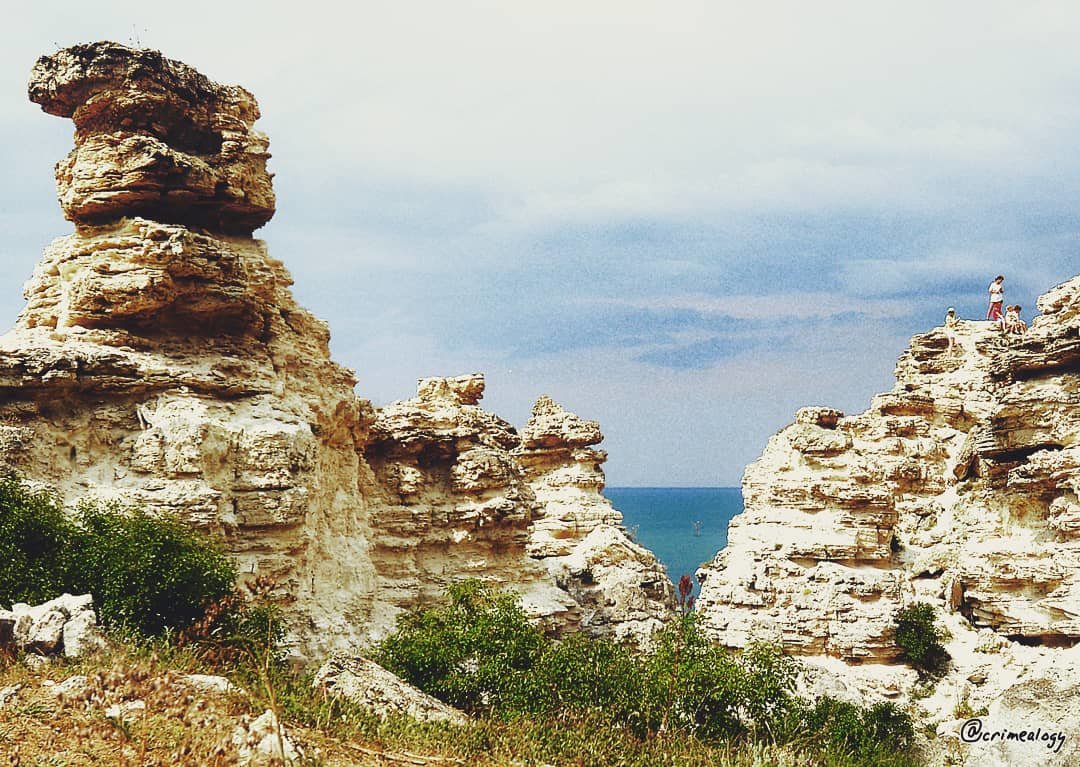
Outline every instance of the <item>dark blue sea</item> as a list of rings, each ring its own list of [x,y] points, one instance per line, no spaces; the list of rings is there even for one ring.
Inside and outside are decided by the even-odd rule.
[[[669,576],[676,585],[682,574],[692,575],[703,562],[709,561],[726,545],[728,520],[742,511],[741,489],[727,487],[705,488],[664,488],[608,487],[604,493],[623,515],[625,527],[634,533],[637,541],[654,552],[667,569]]]

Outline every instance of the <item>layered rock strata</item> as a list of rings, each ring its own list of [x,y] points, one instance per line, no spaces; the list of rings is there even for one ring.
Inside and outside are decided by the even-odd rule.
[[[121,217],[139,215],[162,222],[206,227],[221,232],[249,234],[274,216],[275,201],[267,166],[269,140],[251,127],[260,115],[254,96],[243,88],[216,84],[190,67],[150,50],[138,50],[110,43],[72,46],[39,59],[30,76],[29,97],[49,114],[71,118],[76,126],[75,148],[57,167],[58,196],[66,217],[75,223],[111,222]]]
[[[615,626],[614,634],[621,639],[649,636],[667,620],[674,596],[672,584],[652,553],[626,536],[621,515],[602,494],[605,479],[601,466],[607,454],[593,448],[603,440],[598,423],[566,411],[549,397],[540,396],[533,408],[531,417],[522,431],[520,444],[514,452],[539,507],[531,528],[526,551],[542,563],[558,585],[573,597],[582,610],[584,627]]]
[[[828,683],[871,698],[909,696],[916,681],[914,672],[899,665],[893,630],[896,611],[915,600],[937,604],[953,636],[947,646],[955,661],[938,694],[918,700],[926,716],[946,728],[957,711],[991,708],[992,701],[1009,699],[1017,685],[1032,685],[1057,663],[1062,686],[1074,685],[1080,674],[1074,649],[1080,630],[1080,276],[1049,291],[1037,301],[1041,313],[1025,336],[1006,336],[988,322],[961,322],[959,351],[951,354],[942,328],[915,337],[897,363],[895,388],[874,398],[869,410],[851,417],[827,408],[800,409],[794,423],[772,437],[760,458],[746,469],[743,480],[745,511],[730,522],[728,547],[697,574],[703,585],[698,608],[710,635],[735,648],[757,639],[777,641],[824,669]]]
[[[777,638],[796,651],[855,660],[893,660],[897,652],[889,629],[894,611],[918,595],[932,594],[965,616],[974,628],[988,628],[1013,639],[1052,645],[1073,644],[1080,636],[1080,336],[1080,276],[1039,298],[1040,315],[1025,336],[1004,336],[991,323],[962,323],[960,353],[950,353],[941,329],[914,338],[896,367],[897,384],[891,392],[875,397],[871,409],[850,418],[827,408],[803,408],[794,422],[772,438],[761,458],[746,469],[743,483],[745,511],[731,522],[728,548],[698,576],[703,580],[701,609],[713,634],[727,644],[741,646],[752,636]]]
[[[85,497],[117,500],[180,515],[194,525],[220,531],[247,577],[270,576],[291,618],[301,652],[320,656],[387,632],[398,612],[433,599],[452,580],[474,575],[523,592],[534,613],[557,631],[578,626],[640,640],[670,613],[671,588],[654,556],[629,542],[613,509],[595,526],[609,536],[593,567],[554,577],[546,558],[567,557],[533,550],[534,522],[549,517],[525,464],[529,452],[512,426],[476,406],[483,392],[482,376],[421,381],[417,398],[379,410],[354,394],[355,376],[330,358],[327,326],[294,302],[289,273],[251,233],[275,212],[266,138],[252,128],[259,109],[247,90],[215,84],[190,68],[153,52],[100,43],[66,49],[38,61],[31,76],[30,99],[76,123],[75,150],[56,167],[60,202],[75,231],[51,244],[24,290],[28,301],[13,330],[0,338],[0,466],[48,486],[71,504]],[[593,474],[576,498],[588,508],[605,507],[598,452],[586,460]],[[578,529],[563,536],[592,552]],[[567,449],[550,460],[564,459],[575,466],[575,452]],[[563,535],[545,522],[545,535]]]
[[[565,411],[547,396],[540,397],[522,433],[477,405],[485,387],[482,375],[420,380],[416,397],[378,409],[364,453],[377,481],[379,495],[373,507],[374,556],[382,565],[379,582],[380,609],[391,611],[434,599],[447,583],[466,574],[518,590],[527,611],[555,629],[573,627],[635,641],[651,635],[669,617],[674,588],[654,556],[628,538],[620,515],[602,495],[604,453],[587,448],[603,439],[598,424]]]

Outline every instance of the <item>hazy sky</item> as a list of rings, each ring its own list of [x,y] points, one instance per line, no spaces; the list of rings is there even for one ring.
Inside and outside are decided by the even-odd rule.
[[[36,57],[70,44],[103,39],[158,48],[221,82],[241,84],[257,95],[271,144],[279,213],[259,234],[292,270],[298,300],[332,325],[334,356],[359,374],[358,392],[380,404],[412,395],[417,377],[484,371],[489,383],[484,405],[520,425],[540,392],[603,424],[610,485],[730,485],[802,404],[827,404],[858,412],[891,383],[891,369],[910,335],[938,324],[950,304],[964,317],[983,316],[986,284],[998,272],[1008,275],[1006,299],[1034,312],[1034,296],[1080,271],[1080,154],[1073,148],[1080,130],[1080,5],[1068,2],[587,2],[194,2],[7,3],[0,43],[0,325],[8,326],[22,306],[21,288],[46,242],[71,230],[56,205],[51,166],[71,148],[71,122],[45,115],[25,98],[26,78]]]

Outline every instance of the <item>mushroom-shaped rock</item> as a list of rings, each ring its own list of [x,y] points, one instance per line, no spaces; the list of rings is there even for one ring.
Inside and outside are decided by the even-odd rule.
[[[76,125],[75,148],[57,167],[58,193],[66,218],[78,223],[101,224],[136,215],[163,222],[197,226],[224,233],[248,234],[265,223],[274,215],[275,200],[267,163],[269,139],[252,128],[260,113],[253,95],[241,87],[219,85],[187,65],[164,57],[157,51],[131,48],[108,41],[70,47],[40,58],[30,74],[29,98],[49,114],[71,118]]]

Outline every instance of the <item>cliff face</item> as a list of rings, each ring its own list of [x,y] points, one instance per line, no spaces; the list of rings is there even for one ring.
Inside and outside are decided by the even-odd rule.
[[[743,481],[745,511],[731,522],[728,547],[698,574],[703,584],[699,607],[710,634],[727,645],[742,646],[752,639],[772,639],[814,660],[860,691],[896,696],[911,688],[913,675],[896,666],[846,667],[827,661],[890,663],[898,658],[892,630],[895,611],[914,600],[940,605],[953,636],[954,671],[942,688],[980,708],[1044,674],[1049,687],[1075,685],[1080,677],[1080,659],[1071,648],[1080,637],[1080,280],[1079,276],[1051,290],[1037,301],[1041,313],[1026,336],[1003,336],[987,322],[962,322],[959,353],[949,353],[942,328],[914,338],[897,363],[895,388],[874,398],[869,410],[851,417],[827,408],[800,409],[795,422],[772,437],[761,457],[747,468]],[[949,696],[919,703],[939,720],[950,718]]]
[[[420,380],[417,397],[378,410],[364,455],[376,477],[377,501],[373,507],[374,547],[381,568],[380,591],[382,604],[403,607],[433,598],[449,580],[471,575],[517,588],[528,611],[555,628],[581,628],[635,641],[652,634],[669,617],[674,589],[652,553],[631,541],[621,525],[621,516],[602,495],[604,454],[586,447],[603,439],[597,424],[567,412],[546,396],[540,398],[520,435],[510,424],[476,406],[485,386],[482,376]]]
[[[30,99],[76,123],[75,150],[56,167],[60,202],[76,232],[51,244],[25,288],[27,305],[13,330],[0,338],[0,465],[53,488],[70,503],[87,496],[136,503],[224,533],[246,576],[269,575],[277,582],[303,652],[316,655],[385,633],[399,611],[432,599],[451,581],[475,574],[522,592],[534,613],[557,631],[575,626],[641,640],[671,613],[672,589],[655,557],[628,540],[618,515],[601,496],[603,454],[583,448],[601,439],[598,427],[563,412],[544,397],[542,410],[563,413],[544,433],[544,449],[477,405],[485,387],[481,376],[421,380],[417,398],[379,409],[354,394],[354,375],[330,359],[327,327],[292,300],[289,273],[251,233],[275,212],[266,137],[252,129],[259,110],[250,92],[219,84],[155,52],[100,43],[70,48],[39,60],[31,75]],[[553,548],[533,544],[551,537],[564,545]],[[580,443],[580,424],[587,425],[591,442]]]

